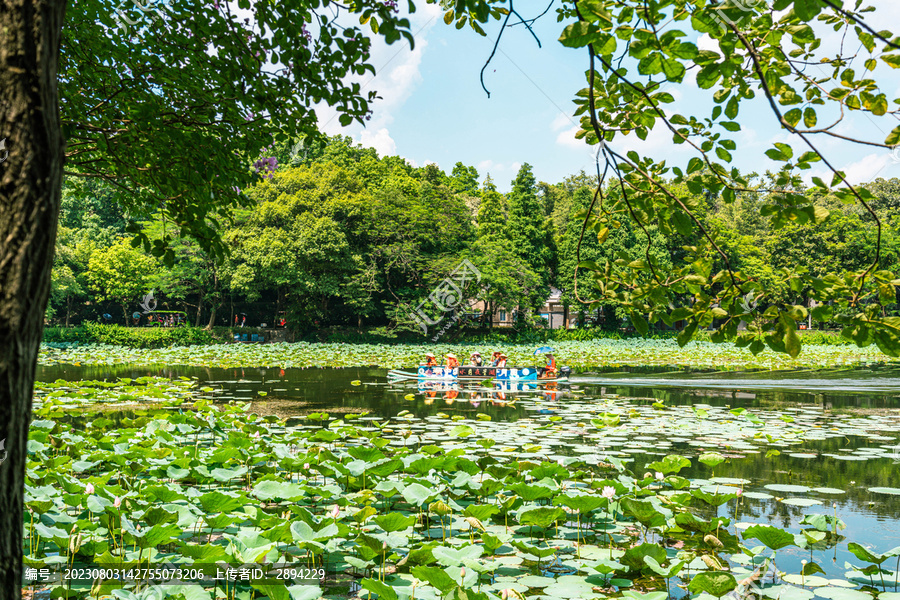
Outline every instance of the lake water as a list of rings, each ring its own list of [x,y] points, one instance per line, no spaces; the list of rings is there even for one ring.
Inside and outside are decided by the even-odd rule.
[[[873,488],[897,488],[900,481],[900,368],[888,367],[779,372],[746,372],[674,371],[661,368],[635,368],[585,371],[553,389],[538,386],[517,390],[442,385],[420,388],[417,382],[389,383],[384,369],[366,368],[322,369],[124,367],[80,367],[59,365],[38,367],[39,381],[151,376],[195,378],[214,389],[217,400],[254,401],[253,410],[287,417],[325,411],[334,416],[365,411],[386,420],[405,410],[419,418],[423,434],[431,424],[454,415],[482,416],[500,444],[513,442],[526,425],[550,420],[557,428],[542,442],[544,457],[568,456],[598,451],[579,443],[579,433],[597,410],[621,414],[625,427],[611,433],[602,450],[630,461],[629,467],[640,477],[647,464],[669,453],[693,457],[693,467],[679,473],[708,487],[729,489],[727,480],[741,480],[744,494],[736,510],[732,502],[718,513],[741,522],[771,524],[798,532],[803,514],[837,514],[847,525],[841,544],[805,550],[792,547],[779,551],[778,568],[797,573],[802,559],[813,560],[824,568],[826,578],[844,578],[845,562],[865,566],[845,548],[850,539],[881,553],[900,544],[900,496],[869,491]],[[764,418],[767,432],[779,418],[802,434],[776,436],[775,440],[733,437],[731,420],[742,418],[728,411],[742,408]],[[695,460],[699,452],[714,449],[730,460],[712,469]],[[694,431],[684,429],[684,415],[703,415],[703,428]],[[660,402],[675,412],[664,419],[654,417]],[[884,566],[896,570],[891,559]]]

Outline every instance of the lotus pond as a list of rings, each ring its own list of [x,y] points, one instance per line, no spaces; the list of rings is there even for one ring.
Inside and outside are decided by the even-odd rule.
[[[670,364],[662,360],[587,364],[568,386],[512,390],[478,384],[461,388],[388,383],[383,368],[299,369],[283,362],[286,350],[233,345],[234,355],[186,360],[188,367],[153,367],[167,351],[47,349],[42,355],[29,451],[25,548],[28,565],[37,568],[66,564],[159,565],[286,563],[325,569],[326,578],[300,584],[162,585],[109,579],[35,588],[47,597],[147,599],[286,598],[648,598],[900,599],[900,367],[843,368],[843,359],[814,370],[716,372],[694,360],[690,370],[645,366]],[[421,349],[407,346],[381,362],[407,367]],[[104,366],[114,356],[137,356],[132,365]]]

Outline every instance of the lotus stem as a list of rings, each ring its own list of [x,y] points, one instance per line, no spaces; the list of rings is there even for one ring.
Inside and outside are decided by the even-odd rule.
[[[897,590],[898,586],[898,575],[900,575],[900,555],[898,555],[897,564],[896,568],[895,569],[895,591]]]

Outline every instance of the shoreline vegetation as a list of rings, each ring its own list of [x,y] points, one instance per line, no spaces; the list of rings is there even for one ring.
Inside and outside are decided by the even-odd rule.
[[[80,343],[76,342],[42,344],[38,362],[43,365],[68,364],[79,366],[125,365],[213,366],[228,368],[255,367],[300,368],[323,367],[345,368],[350,367],[411,368],[419,364],[425,351],[453,352],[461,357],[467,357],[475,350],[488,355],[493,349],[502,347],[509,356],[511,364],[535,365],[534,342],[515,343],[507,342],[419,343],[374,344],[300,341],[293,343],[182,345],[161,348],[135,348],[122,345]],[[852,345],[806,344],[798,359],[766,350],[755,356],[749,350],[703,341],[691,342],[682,349],[674,339],[648,339],[632,337],[625,339],[603,339],[553,342],[559,363],[572,367],[576,372],[605,367],[653,366],[687,369],[739,370],[746,369],[811,369],[880,364],[896,362],[872,345],[862,349]]]
[[[386,344],[415,344],[438,347],[449,344],[484,343],[504,344],[573,341],[642,339],[647,340],[675,339],[679,331],[655,331],[643,336],[632,330],[607,330],[595,328],[540,330],[518,330],[510,328],[481,330],[464,329],[455,331],[434,343],[431,337],[408,331],[391,331],[385,328],[326,328],[304,336],[296,336],[285,330],[248,327],[223,327],[203,328],[190,326],[172,327],[132,327],[87,322],[73,327],[45,326],[42,341],[46,344],[102,344],[119,345],[134,348],[161,348],[171,346],[210,345],[234,342],[234,334],[256,334],[264,337],[265,341],[294,341],[336,343]],[[797,333],[803,345],[854,345],[853,341],[841,336],[838,331],[802,330]],[[699,331],[694,334],[693,341],[710,342],[709,331]]]

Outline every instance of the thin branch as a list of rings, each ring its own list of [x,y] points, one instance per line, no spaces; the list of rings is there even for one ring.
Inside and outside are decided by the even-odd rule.
[[[900,50],[900,46],[892,41],[886,39],[868,25],[865,21],[854,14],[844,9],[836,4],[831,0],[822,0],[822,2],[830,7],[837,12],[852,20],[858,25],[869,32],[874,37],[896,50]]]
[[[513,0],[510,0],[510,6],[500,30],[496,39],[490,55],[481,70],[480,75],[480,82],[489,99],[490,97],[490,92],[486,87],[484,81],[484,73],[495,55],[504,31],[513,12]]]
[[[520,23],[524,25],[535,40],[539,48],[543,47],[542,46],[540,40],[529,23],[527,23],[523,17],[516,11],[510,8],[510,13],[516,15],[519,19],[519,23],[515,23],[510,26],[513,26]]]

